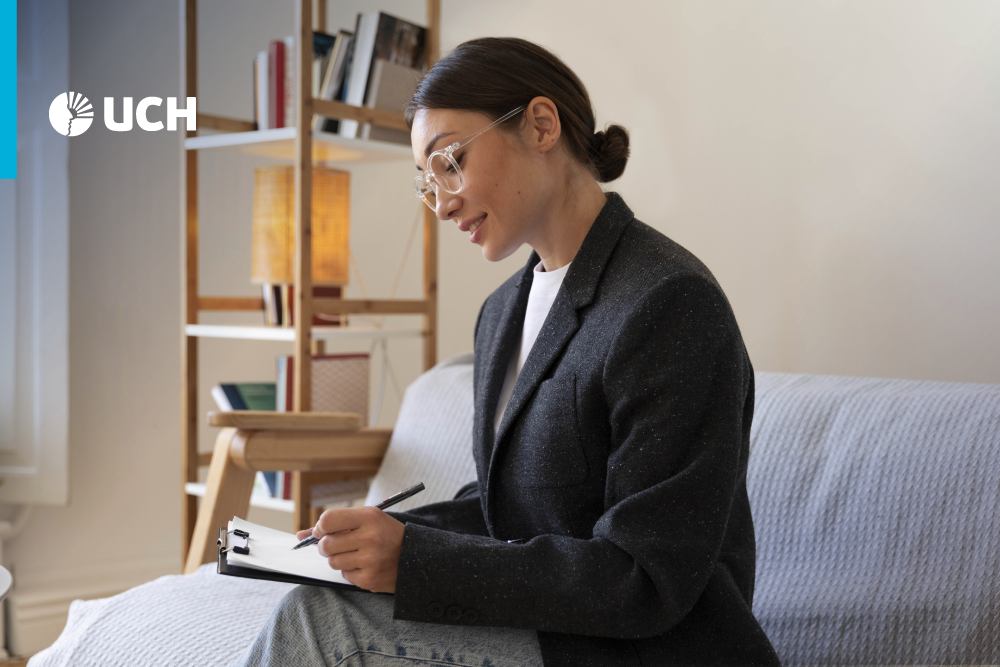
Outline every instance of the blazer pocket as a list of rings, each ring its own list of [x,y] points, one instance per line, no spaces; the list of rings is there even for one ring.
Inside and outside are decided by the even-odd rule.
[[[587,459],[583,451],[577,414],[576,380],[574,376],[547,379],[539,385],[534,396],[522,414],[515,438],[516,444],[512,448],[513,462],[519,484],[527,488],[542,488],[568,486],[582,483],[587,479],[588,471]]]

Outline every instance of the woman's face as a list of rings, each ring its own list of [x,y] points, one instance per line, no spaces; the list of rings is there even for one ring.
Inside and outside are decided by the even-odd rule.
[[[518,115],[502,127],[492,128],[453,154],[464,175],[464,188],[457,194],[450,194],[442,188],[438,188],[436,214],[441,221],[453,220],[458,230],[467,235],[470,241],[481,246],[483,255],[488,261],[500,261],[513,253],[524,243],[531,243],[540,221],[539,211],[543,210],[545,185],[544,172],[518,133],[511,132],[510,127],[524,127],[523,115]],[[411,143],[416,166],[425,171],[428,154],[456,142],[460,142],[491,124],[493,118],[477,112],[445,109],[421,109],[415,114],[411,132]]]

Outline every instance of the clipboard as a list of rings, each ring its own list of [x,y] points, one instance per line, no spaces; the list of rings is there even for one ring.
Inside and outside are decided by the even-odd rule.
[[[218,547],[217,574],[296,584],[372,592],[347,583],[327,580],[261,567],[255,567],[230,561],[229,554],[250,557],[252,548],[250,531],[248,527],[228,529],[224,527],[219,530]]]

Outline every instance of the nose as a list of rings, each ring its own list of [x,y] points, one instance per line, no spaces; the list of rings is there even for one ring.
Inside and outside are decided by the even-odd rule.
[[[455,213],[460,207],[460,202],[458,196],[448,193],[442,188],[438,188],[437,192],[435,212],[440,221],[445,221],[453,217]]]

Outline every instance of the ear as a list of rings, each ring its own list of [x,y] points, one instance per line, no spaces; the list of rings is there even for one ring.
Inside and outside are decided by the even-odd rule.
[[[557,107],[550,98],[540,96],[532,99],[528,104],[524,113],[525,120],[523,134],[528,145],[542,153],[548,152],[556,146],[561,134],[561,126]]]

